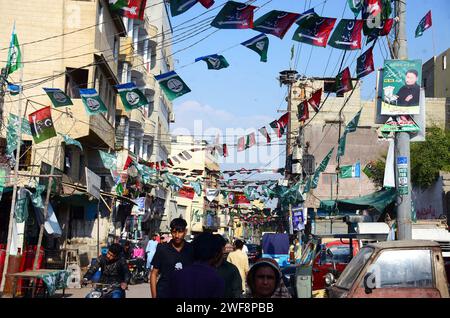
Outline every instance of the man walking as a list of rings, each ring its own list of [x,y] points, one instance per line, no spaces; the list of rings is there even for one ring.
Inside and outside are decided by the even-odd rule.
[[[151,240],[149,240],[146,246],[146,250],[147,260],[146,267],[147,269],[151,269],[151,263],[154,256],[156,252],[156,250],[158,243],[156,239],[157,238],[157,234],[155,233],[151,236]]]
[[[156,251],[151,263],[153,267],[150,276],[150,284],[151,296],[154,298],[166,298],[170,297],[170,277],[173,272],[184,268],[193,263],[193,249],[191,244],[185,241],[187,222],[181,218],[174,218],[170,224],[170,228],[172,239],[167,243],[158,244]]]
[[[246,276],[249,270],[249,263],[247,255],[242,251],[242,249],[244,245],[243,241],[239,240],[235,240],[235,251],[231,252],[228,256],[227,261],[234,265],[238,268],[241,277],[242,283],[242,293],[245,292],[246,286],[245,284],[246,280]]]
[[[242,298],[242,280],[239,271],[237,267],[226,260],[229,252],[227,250],[227,242],[220,234],[215,234],[214,237],[219,243],[223,250],[223,257],[219,261],[217,269],[219,276],[221,276],[225,283],[225,287],[224,298]]]

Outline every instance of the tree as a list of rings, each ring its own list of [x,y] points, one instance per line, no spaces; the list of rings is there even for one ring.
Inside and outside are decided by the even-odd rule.
[[[450,130],[444,130],[436,126],[432,126],[426,130],[426,141],[422,142],[411,143],[411,180],[413,185],[423,188],[428,188],[436,181],[439,175],[439,171],[450,171]],[[383,180],[385,164],[385,155],[383,159],[376,160],[373,165],[373,176],[370,178],[376,185],[381,187],[383,184]]]

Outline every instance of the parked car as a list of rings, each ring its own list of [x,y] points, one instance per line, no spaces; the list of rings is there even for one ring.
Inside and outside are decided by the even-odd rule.
[[[260,245],[254,244],[244,244],[247,246],[248,252],[248,258],[250,263],[253,263],[260,258],[261,258],[262,254],[262,249]]]
[[[449,298],[449,289],[440,245],[434,241],[414,240],[407,241],[391,241],[369,244],[361,249],[344,270],[337,281],[333,279],[332,274],[327,274],[327,296],[333,298],[399,298],[403,297],[414,298]]]
[[[325,277],[328,273],[332,273],[336,279],[342,273],[351,260],[359,251],[359,243],[356,239],[352,241],[353,249],[351,249],[349,240],[337,240],[322,244],[322,249],[315,257],[313,265],[313,284],[312,291],[323,289],[326,287],[325,282]]]

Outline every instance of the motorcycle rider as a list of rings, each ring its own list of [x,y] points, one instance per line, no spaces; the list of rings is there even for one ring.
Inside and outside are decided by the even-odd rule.
[[[87,283],[96,272],[101,268],[101,276],[98,283],[120,285],[111,293],[111,298],[125,298],[125,293],[130,277],[130,273],[127,265],[122,253],[123,251],[121,245],[117,243],[115,243],[110,246],[106,255],[100,255],[97,259],[96,263],[89,268],[83,279],[84,283]]]

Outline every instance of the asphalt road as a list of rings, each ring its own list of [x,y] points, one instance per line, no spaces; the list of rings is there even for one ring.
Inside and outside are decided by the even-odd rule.
[[[129,298],[150,298],[150,288],[148,283],[144,283],[142,284],[134,285],[130,285],[128,286],[128,290],[126,292],[126,297]],[[82,287],[84,288],[76,289],[66,289],[65,293],[67,298],[83,298],[90,292],[91,288],[89,287]]]

